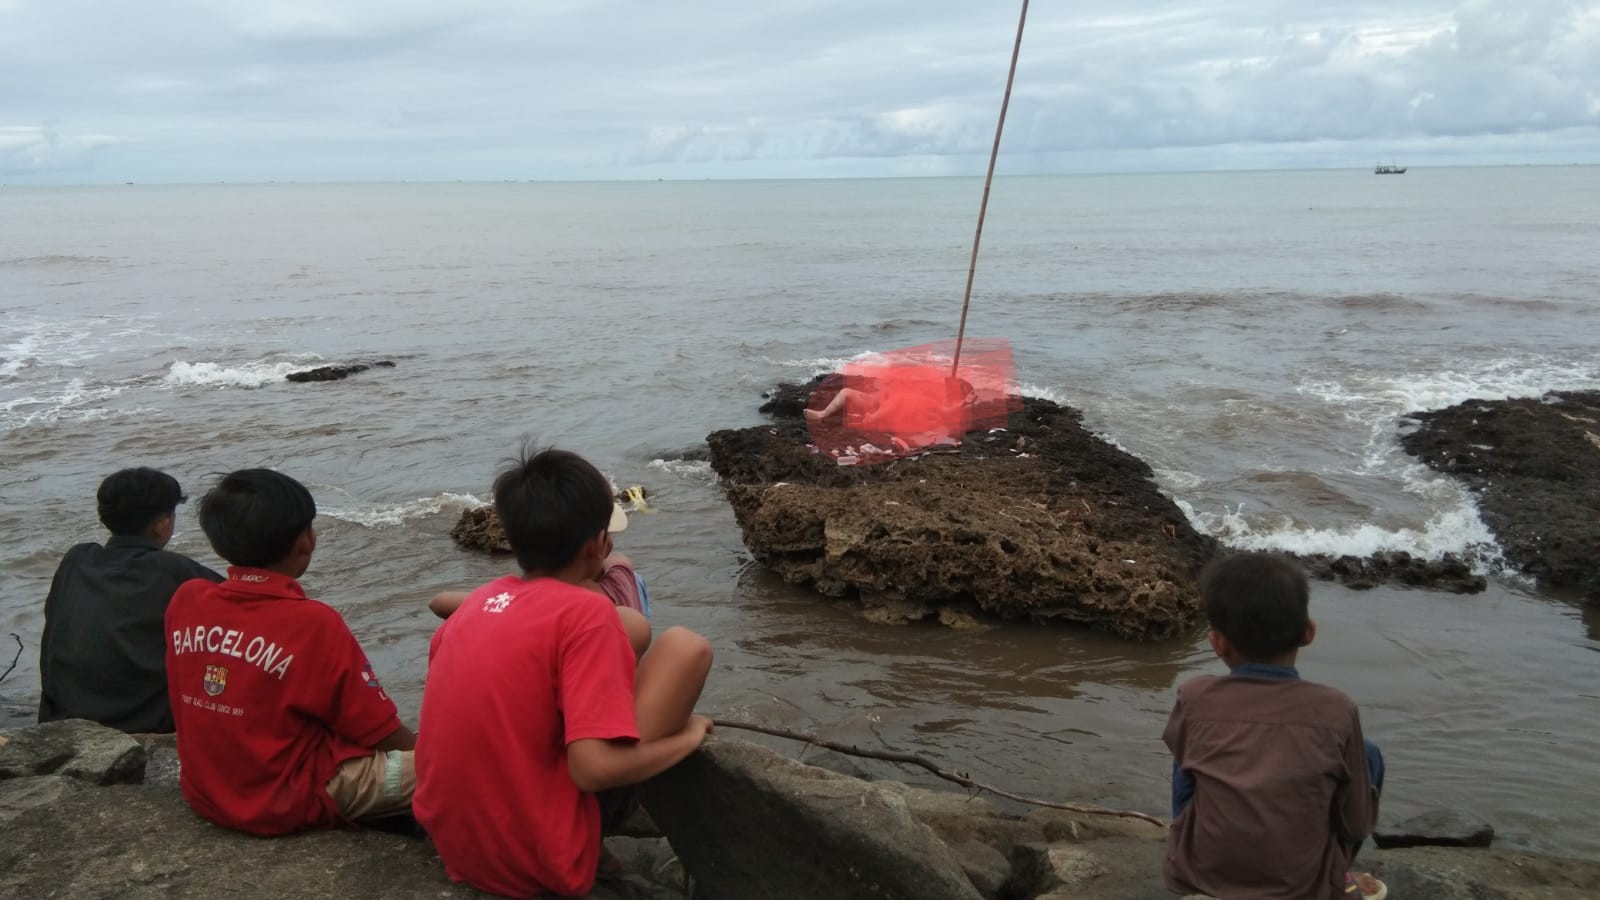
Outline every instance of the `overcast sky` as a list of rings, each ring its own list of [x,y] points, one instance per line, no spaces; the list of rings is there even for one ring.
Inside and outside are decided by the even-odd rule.
[[[992,136],[1020,4],[1008,0],[295,0],[0,0],[0,181],[15,183],[142,181],[871,176],[982,173]],[[1407,164],[1600,162],[1600,0],[1034,0],[1002,155],[1002,172],[1364,166],[1392,158]]]

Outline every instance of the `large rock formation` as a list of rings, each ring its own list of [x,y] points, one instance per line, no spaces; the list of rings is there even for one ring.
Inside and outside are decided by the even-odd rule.
[[[1547,587],[1578,592],[1600,605],[1600,480],[1600,392],[1552,392],[1539,399],[1473,400],[1438,411],[1411,414],[1417,429],[1401,437],[1402,446],[1432,468],[1463,480],[1477,495],[1480,511],[1510,562]]]
[[[777,418],[772,425],[715,432],[708,437],[713,468],[723,479],[746,545],[758,561],[793,583],[810,585],[825,595],[854,597],[880,621],[904,621],[937,614],[946,621],[969,621],[971,616],[1078,623],[1136,640],[1168,638],[1197,620],[1199,606],[1194,575],[1215,550],[1213,540],[1194,531],[1177,506],[1157,489],[1148,465],[1085,430],[1078,411],[1029,397],[1004,431],[968,434],[960,445],[876,465],[846,467],[808,447],[808,432],[799,415],[807,386],[784,386],[765,408]]]
[[[341,380],[373,368],[393,368],[396,364],[391,360],[381,360],[369,364],[365,363],[333,365],[292,372],[285,375],[286,381],[299,383],[333,381]]]

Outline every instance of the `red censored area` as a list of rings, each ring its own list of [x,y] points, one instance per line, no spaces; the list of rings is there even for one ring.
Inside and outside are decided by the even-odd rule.
[[[904,457],[933,447],[957,444],[967,433],[1007,427],[1009,414],[1021,408],[1009,340],[1001,338],[977,338],[964,341],[958,368],[954,369],[955,341],[948,340],[878,353],[849,364],[813,391],[805,415],[814,447],[844,465],[870,464]]]

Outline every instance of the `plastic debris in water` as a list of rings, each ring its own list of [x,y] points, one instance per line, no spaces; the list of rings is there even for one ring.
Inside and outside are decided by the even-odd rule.
[[[634,512],[653,512],[645,500],[645,490],[642,486],[634,485],[625,489],[622,493],[631,505]]]

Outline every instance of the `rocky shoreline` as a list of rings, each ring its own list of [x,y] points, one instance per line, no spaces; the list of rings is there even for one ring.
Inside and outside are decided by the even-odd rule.
[[[695,898],[798,900],[1063,900],[1070,897],[1128,900],[1168,899],[1160,874],[1166,827],[1126,816],[1041,808],[1020,812],[967,793],[912,787],[896,781],[869,781],[802,763],[760,745],[717,736],[698,754],[643,787],[647,816],[635,817],[628,834],[607,837],[607,849],[624,864],[621,874],[601,880],[589,897],[601,900],[684,900]],[[84,898],[258,898],[368,896],[395,898],[461,898],[485,896],[448,880],[432,848],[407,821],[385,830],[336,829],[265,840],[213,827],[188,809],[177,789],[177,761],[172,736],[130,736],[82,721],[32,726],[12,732],[0,749],[0,896]],[[1600,894],[1600,863],[1512,851],[1433,846],[1363,851],[1362,863],[1388,882],[1393,897],[1441,900],[1571,900]],[[1474,841],[1472,834],[1404,832],[1390,844]],[[1432,828],[1460,829],[1456,823],[1434,821]]]
[[[1600,455],[1600,391],[1548,393],[1539,398],[1469,401],[1441,410],[1409,415],[1416,428],[1400,438],[1404,449],[1435,470],[1461,480],[1476,494],[1481,515],[1500,545],[1508,562],[1547,589],[1581,595],[1590,605],[1600,605]]]

